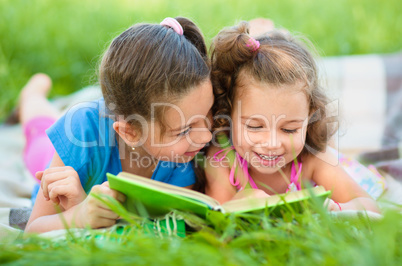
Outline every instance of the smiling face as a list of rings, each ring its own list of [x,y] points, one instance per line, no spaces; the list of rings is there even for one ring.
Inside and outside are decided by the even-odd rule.
[[[162,134],[161,125],[157,122],[149,122],[147,137],[142,147],[149,155],[160,160],[178,162],[188,162],[211,140],[212,136],[210,131],[211,123],[207,118],[214,100],[211,83],[209,80],[202,83],[181,99],[176,104],[165,104],[167,107],[164,113],[164,123],[166,130]]]
[[[233,124],[233,145],[240,156],[247,160],[251,171],[255,171],[267,174],[276,172],[279,168],[283,167],[293,160],[303,149],[306,137],[306,133],[309,111],[309,107],[307,97],[303,90],[303,83],[298,83],[291,85],[284,85],[279,87],[244,79],[242,83],[248,85],[238,88],[238,93],[234,103],[232,114]]]

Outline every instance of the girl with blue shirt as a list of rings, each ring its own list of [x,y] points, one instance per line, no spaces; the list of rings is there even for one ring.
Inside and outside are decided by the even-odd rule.
[[[120,201],[124,201],[124,195],[110,189],[106,180],[106,172],[117,174],[122,171],[128,172],[182,187],[191,187],[195,182],[195,174],[190,161],[211,139],[208,115],[214,100],[210,78],[210,66],[203,36],[195,24],[188,19],[179,17],[175,19],[167,18],[159,24],[138,24],[131,27],[114,39],[104,55],[99,70],[99,80],[103,95],[101,99],[76,105],[53,124],[46,132],[55,150],[48,169],[36,172],[35,176],[41,181],[41,186],[30,218],[26,228],[26,232],[42,232],[65,228],[54,205],[58,204],[69,226],[99,228],[113,225],[118,216],[102,203],[87,195],[91,193],[102,193],[113,197]],[[36,126],[45,118],[38,116],[22,121],[27,137],[27,152],[31,144],[30,137],[39,130]]]

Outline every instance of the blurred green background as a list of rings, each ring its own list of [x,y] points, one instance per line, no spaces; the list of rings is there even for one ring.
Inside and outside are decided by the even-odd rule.
[[[277,26],[286,28],[292,32],[299,32],[310,38],[322,56],[399,52],[402,46],[402,5],[400,0],[321,0],[259,0],[255,1],[205,0],[201,1],[175,0],[164,1],[160,0],[120,0],[116,1],[94,0],[0,0],[0,122],[4,119],[17,102],[19,91],[31,75],[38,72],[47,73],[53,79],[54,85],[51,96],[68,94],[85,86],[96,83],[95,71],[100,57],[110,41],[127,27],[138,22],[149,22],[158,23],[166,16],[185,16],[191,18],[199,25],[206,37],[208,44],[215,34],[225,26],[229,26],[241,20],[249,20],[256,17],[267,17],[272,19]]]

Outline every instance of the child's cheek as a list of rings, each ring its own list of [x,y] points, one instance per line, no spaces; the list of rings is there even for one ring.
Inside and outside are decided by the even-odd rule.
[[[244,134],[243,145],[246,146],[255,146],[259,144],[265,144],[263,143],[267,141],[264,141],[263,134],[255,132],[251,132],[245,131]]]
[[[182,156],[187,152],[193,151],[199,149],[196,143],[192,143],[191,139],[189,139],[183,138],[183,139],[173,145],[174,146],[169,147],[169,151],[170,151],[176,155],[178,156]]]
[[[244,137],[243,131],[241,127],[240,127],[235,123],[232,130],[231,134],[230,138],[231,137],[234,144],[238,144],[242,142],[242,140]]]
[[[302,148],[303,149],[305,142],[306,138],[305,134],[299,133],[295,135],[294,141],[294,145],[297,153],[301,152]]]

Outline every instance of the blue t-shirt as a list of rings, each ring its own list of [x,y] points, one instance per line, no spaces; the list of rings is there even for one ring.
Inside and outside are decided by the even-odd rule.
[[[46,131],[55,149],[65,165],[70,166],[76,170],[79,176],[85,191],[88,193],[94,185],[100,184],[107,180],[106,173],[117,174],[122,171],[116,134],[112,126],[114,122],[109,116],[103,98],[95,101],[81,103],[74,106],[51,127]],[[179,163],[163,161],[159,161],[152,175],[152,179],[163,182],[183,187],[191,185],[195,183],[195,173],[191,162],[187,163]]]

